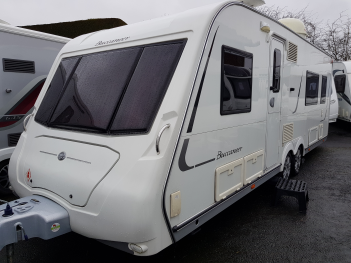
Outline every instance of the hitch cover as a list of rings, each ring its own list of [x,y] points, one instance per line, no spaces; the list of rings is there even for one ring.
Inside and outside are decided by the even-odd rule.
[[[8,203],[12,210],[13,215],[9,216],[5,214],[5,211],[7,204],[0,205],[0,250],[8,244],[16,243],[19,239],[17,230],[20,225],[24,232],[29,239],[36,237],[46,240],[62,235],[71,231],[68,212],[61,206],[47,198],[41,196],[33,195],[15,200]],[[24,240],[21,237],[20,240]]]

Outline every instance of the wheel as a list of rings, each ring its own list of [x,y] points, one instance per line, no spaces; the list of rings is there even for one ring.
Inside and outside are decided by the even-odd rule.
[[[285,160],[283,170],[281,174],[281,177],[284,179],[289,179],[289,178],[291,174],[292,160],[291,153],[289,152],[286,157]]]
[[[10,185],[8,173],[9,164],[9,160],[5,160],[5,161],[0,162],[0,195],[4,195],[12,193],[12,192],[9,188]]]
[[[292,175],[294,176],[298,175],[298,174],[300,170],[302,159],[302,151],[300,147],[297,152],[292,159],[293,159],[292,162]]]

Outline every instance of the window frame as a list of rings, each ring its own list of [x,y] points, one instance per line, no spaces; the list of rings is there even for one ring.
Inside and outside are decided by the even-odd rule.
[[[328,77],[324,75],[322,75],[321,78],[322,78],[321,87],[320,102],[320,104],[325,104],[326,102],[327,95],[328,83]],[[325,94],[324,95],[326,96],[322,97],[323,87],[323,78],[327,79],[326,80]]]
[[[306,77],[305,92],[305,106],[319,105],[318,104],[318,98],[320,82],[319,80],[321,75],[317,73],[311,71],[307,71],[306,73]],[[314,98],[312,99],[316,99],[316,102],[311,103],[307,103],[307,86],[308,74],[310,74],[318,76],[317,94],[318,95]]]
[[[221,68],[220,89],[220,99],[219,97],[220,105],[220,115],[223,116],[235,114],[246,113],[248,113],[252,111],[252,100],[253,72],[253,67],[254,55],[251,53],[234,48],[229,46],[223,45],[222,44],[221,51]],[[222,86],[224,83],[224,58],[225,50],[229,50],[234,53],[233,54],[244,57],[245,58],[250,58],[252,59],[251,72],[251,79],[250,90],[251,94],[250,99],[250,108],[248,109],[242,109],[236,110],[229,112],[223,112],[222,107],[223,102],[222,99]]]

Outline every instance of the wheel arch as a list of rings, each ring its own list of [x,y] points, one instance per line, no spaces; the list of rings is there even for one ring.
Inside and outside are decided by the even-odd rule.
[[[287,143],[286,144],[283,149],[282,154],[281,164],[280,171],[282,172],[284,167],[283,165],[285,161],[285,159],[288,153],[291,152],[294,156],[296,153],[300,146],[302,146],[302,153],[303,157],[305,155],[305,151],[304,140],[302,137],[299,137],[294,140]]]

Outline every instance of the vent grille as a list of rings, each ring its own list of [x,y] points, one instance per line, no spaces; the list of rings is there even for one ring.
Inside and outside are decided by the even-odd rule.
[[[293,123],[291,123],[283,125],[283,134],[282,143],[283,145],[288,142],[292,140],[293,138],[293,129],[294,131]]]
[[[11,59],[3,58],[3,71],[6,72],[28,73],[35,73],[35,65],[34,61],[28,61]]]
[[[287,60],[297,63],[298,53],[298,46],[290,42],[288,42],[288,49],[287,56]]]
[[[13,147],[16,146],[20,138],[21,134],[22,133],[14,133],[12,134],[8,134],[8,145],[9,147]]]

